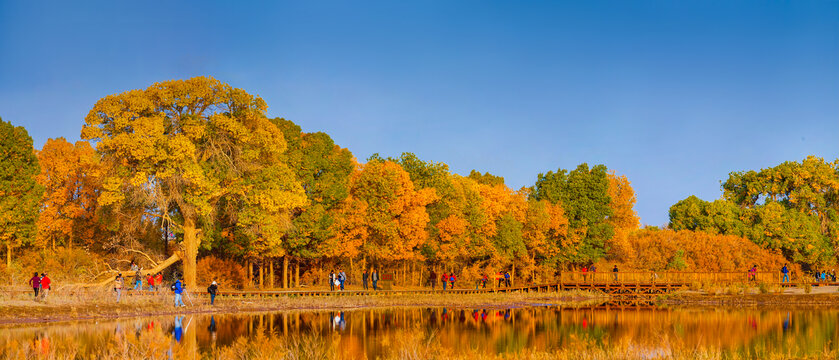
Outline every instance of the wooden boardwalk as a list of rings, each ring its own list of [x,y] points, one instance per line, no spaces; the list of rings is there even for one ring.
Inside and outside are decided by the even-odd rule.
[[[647,297],[665,294],[688,287],[687,283],[667,283],[657,282],[643,283],[635,282],[631,283],[619,282],[570,282],[566,283],[543,284],[495,288],[431,290],[406,289],[402,290],[364,290],[324,291],[320,290],[310,291],[247,290],[237,291],[221,291],[218,296],[231,297],[272,297],[291,296],[324,297],[386,296],[399,295],[454,295],[477,294],[506,293],[529,293],[552,292],[570,290],[577,290],[598,292],[613,298],[636,297]]]

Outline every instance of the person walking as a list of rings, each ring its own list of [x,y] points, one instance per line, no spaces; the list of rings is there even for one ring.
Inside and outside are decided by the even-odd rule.
[[[209,305],[214,305],[214,300],[217,294],[218,290],[218,285],[216,281],[214,280],[208,288],[207,291],[210,296],[211,304]]]
[[[51,280],[47,275],[46,273],[42,273],[41,276],[40,286],[41,288],[41,299],[46,300],[47,295],[49,292],[51,288]]]
[[[155,279],[154,275],[150,273],[147,276],[146,280],[148,284],[148,287],[149,291],[154,291]]]
[[[378,290],[377,289],[377,283],[379,280],[379,276],[376,270],[377,269],[373,269],[371,276],[372,283],[374,291]]]
[[[340,284],[340,289],[342,292],[345,288],[345,283],[347,279],[346,274],[344,271],[339,269],[340,270],[339,273],[338,277]]]
[[[450,285],[450,289],[452,290],[454,289],[454,285],[456,280],[456,276],[452,273],[449,277]]]
[[[330,270],[329,279],[330,291],[334,291],[335,289],[336,279],[337,281],[337,279],[333,269],[331,272]]]
[[[503,283],[504,279],[503,274],[500,270],[496,276],[497,280],[497,287],[501,287]]]
[[[584,283],[585,282],[587,282],[587,279],[588,267],[584,265],[581,269],[581,271]]]
[[[437,280],[437,275],[435,271],[433,270],[431,270],[429,278],[429,281],[433,291],[434,289],[435,291]]]
[[[482,284],[482,288],[486,288],[487,280],[488,282],[488,277],[486,273],[484,273],[481,280]]]
[[[182,296],[184,290],[183,287],[180,277],[176,277],[176,280],[172,287],[174,294],[174,306],[177,307],[179,306],[184,307],[186,306],[183,301]]]
[[[362,275],[363,288],[364,290],[368,290],[368,286],[369,274],[367,270],[365,269]]]
[[[441,279],[443,290],[445,291],[447,287],[448,276],[445,272],[441,275]]]
[[[752,282],[756,281],[756,277],[757,267],[758,266],[754,265],[753,266],[749,271],[749,281]]]
[[[122,289],[124,285],[124,280],[121,273],[119,273],[116,277],[114,283],[114,291],[116,294],[116,302],[118,303],[120,302],[121,294]]]
[[[37,302],[40,289],[40,285],[41,279],[38,274],[36,271],[31,279],[30,279],[28,283],[32,286],[34,293],[34,298]]]
[[[154,282],[157,287],[158,290],[161,290],[163,283],[163,277],[162,273],[158,272],[154,279],[155,280]]]
[[[612,268],[613,276],[613,280],[614,282],[618,282],[618,274],[619,270],[617,265],[614,265],[613,270]]]
[[[134,285],[133,290],[142,290],[142,273],[140,269],[138,268],[135,273],[134,280]]]
[[[789,271],[786,263],[784,265],[781,270],[782,275],[783,273],[782,283],[783,283],[789,282]]]
[[[509,272],[505,272],[504,276],[505,280],[506,287],[511,287],[511,277]]]

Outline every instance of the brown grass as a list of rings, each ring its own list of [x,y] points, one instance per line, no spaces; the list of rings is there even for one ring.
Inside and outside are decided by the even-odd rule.
[[[546,293],[499,293],[462,295],[444,294],[420,294],[412,295],[303,297],[294,295],[267,298],[257,297],[217,297],[215,306],[209,305],[209,297],[205,294],[192,294],[184,298],[187,308],[174,309],[172,292],[165,290],[154,294],[130,295],[123,292],[121,301],[117,304],[113,290],[108,289],[85,289],[66,294],[52,292],[45,301],[34,301],[30,293],[0,293],[0,323],[29,322],[42,322],[98,318],[116,318],[121,317],[192,313],[215,313],[253,311],[344,309],[417,306],[476,307],[495,307],[526,306],[544,303],[560,305],[606,300],[602,295],[580,291],[569,291]]]

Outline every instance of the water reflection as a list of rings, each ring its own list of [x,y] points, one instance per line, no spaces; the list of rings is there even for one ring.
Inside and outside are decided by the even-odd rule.
[[[214,353],[218,349],[260,341],[260,346],[273,340],[286,341],[304,335],[314,337],[324,349],[335,352],[342,358],[371,358],[392,356],[394,350],[411,343],[414,338],[429,341],[451,354],[465,352],[491,354],[519,352],[523,350],[553,352],[580,346],[581,342],[602,349],[619,348],[646,355],[669,354],[672,347],[717,349],[747,357],[759,357],[772,353],[802,356],[832,350],[839,339],[837,332],[837,310],[672,309],[664,309],[651,306],[615,307],[601,306],[572,308],[540,307],[502,309],[492,308],[421,308],[318,312],[291,312],[252,314],[184,315],[118,321],[7,327],[0,331],[0,349],[6,357],[50,356],[97,355],[130,347],[137,348],[135,356],[149,358],[159,353],[174,358]]]

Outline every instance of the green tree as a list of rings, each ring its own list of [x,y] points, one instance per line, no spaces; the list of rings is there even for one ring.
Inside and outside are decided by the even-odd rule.
[[[13,248],[31,243],[34,239],[40,199],[43,193],[43,189],[36,181],[36,177],[41,172],[34,149],[32,139],[23,127],[17,127],[0,119],[0,241],[7,249],[7,266],[11,265],[12,254]]]
[[[478,171],[473,169],[468,176],[470,178],[478,182],[479,183],[492,186],[497,185],[504,185],[504,178],[500,176],[493,175],[488,172],[482,173]]]
[[[287,159],[290,168],[294,169],[298,180],[302,185],[308,200],[307,206],[295,209],[292,229],[289,233],[285,246],[289,254],[298,259],[317,259],[323,256],[321,244],[335,237],[334,226],[337,208],[349,196],[349,180],[356,165],[349,150],[337,146],[327,134],[320,132],[305,134],[297,124],[281,118],[276,118],[271,121],[281,130],[288,144]],[[299,272],[299,260],[295,265]]]
[[[533,200],[545,200],[555,204],[560,203],[565,210],[565,215],[568,219],[571,236],[579,236],[579,241],[571,248],[564,248],[560,256],[561,262],[568,262],[578,264],[597,261],[605,255],[605,242],[614,236],[614,225],[610,223],[609,219],[613,211],[610,206],[611,200],[609,193],[609,180],[606,165],[597,165],[591,168],[584,162],[571,172],[562,169],[544,174],[540,173],[530,195]]]

